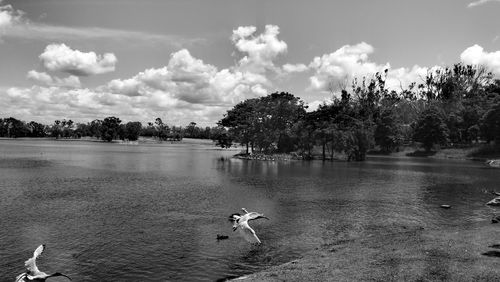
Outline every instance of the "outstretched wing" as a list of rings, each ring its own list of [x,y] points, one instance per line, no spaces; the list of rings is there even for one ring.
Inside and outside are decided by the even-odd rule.
[[[45,245],[41,245],[34,251],[33,256],[33,257],[29,259],[25,262],[25,266],[27,270],[27,274],[30,275],[36,275],[39,271],[36,265],[36,260],[43,252],[45,248]]]
[[[255,212],[251,212],[244,215],[244,216],[246,221],[260,219],[260,218],[264,218],[269,220],[269,218],[265,217],[263,214]]]
[[[255,233],[255,231],[250,227],[246,221],[241,223],[240,222],[239,231],[240,233],[245,240],[251,243],[255,243],[260,244],[261,242]]]
[[[28,277],[27,276],[27,274],[25,273],[23,273],[17,276],[15,282],[19,282],[24,281],[24,278]]]

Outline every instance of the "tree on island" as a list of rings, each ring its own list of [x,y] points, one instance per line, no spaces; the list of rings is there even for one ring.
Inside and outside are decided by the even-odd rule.
[[[303,101],[289,93],[285,92],[276,92],[264,97],[245,100],[237,105],[227,112],[223,119],[218,122],[219,125],[229,128],[229,133],[233,136],[234,140],[245,146],[248,154],[250,146],[252,149],[252,153],[255,149],[261,152],[267,153],[278,152],[291,152],[294,148],[292,129],[293,125],[301,119],[305,114],[305,106]]]
[[[443,145],[447,143],[448,139],[448,129],[444,121],[443,114],[439,108],[431,107],[424,111],[421,115],[415,126],[414,134],[413,137],[415,141],[421,142],[423,146],[427,152],[431,151],[431,150],[435,144]]]

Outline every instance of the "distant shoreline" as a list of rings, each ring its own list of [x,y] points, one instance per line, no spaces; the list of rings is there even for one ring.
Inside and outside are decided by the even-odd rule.
[[[9,140],[13,141],[17,140],[21,141],[28,140],[41,140],[67,142],[72,142],[77,141],[86,142],[109,143],[153,143],[192,143],[209,144],[213,144],[213,141],[209,139],[184,138],[179,141],[167,140],[169,141],[161,140],[163,141],[158,140],[148,137],[141,137],[137,140],[133,141],[117,140],[113,140],[110,142],[93,137],[71,138],[65,138],[43,137],[22,137],[18,138],[0,137],[0,140]]]
[[[400,151],[387,154],[372,151],[367,153],[368,157],[380,156],[395,157],[408,157],[444,159],[452,159],[478,161],[485,161],[491,159],[500,159],[500,152],[496,151],[491,153],[487,152],[485,155],[475,156],[469,156],[475,151],[482,147],[480,145],[466,148],[447,148],[436,151],[431,154],[427,154],[416,147],[407,147]],[[26,140],[43,140],[63,142],[73,142],[77,141],[84,142],[110,143],[131,145],[168,143],[177,144],[199,144],[214,145],[213,141],[209,139],[204,139],[184,138],[179,141],[161,141],[148,137],[141,137],[135,141],[114,140],[109,142],[93,137],[84,137],[76,139],[72,138],[35,137],[24,137],[18,138],[0,137],[0,141],[5,140],[17,140],[21,141]],[[271,161],[280,161],[303,160],[298,153],[278,154],[251,153],[247,154],[241,152],[233,155],[234,158],[250,160]],[[325,161],[346,161],[343,156],[335,155],[334,160],[328,159]],[[229,150],[234,150],[243,149],[240,146],[232,146]],[[321,160],[320,155],[315,154],[313,160]]]

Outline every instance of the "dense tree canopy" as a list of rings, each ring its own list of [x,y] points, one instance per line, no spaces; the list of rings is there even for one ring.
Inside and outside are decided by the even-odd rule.
[[[333,158],[335,152],[343,153],[348,160],[364,160],[368,150],[375,149],[385,152],[396,151],[401,144],[420,143],[427,150],[431,150],[434,145],[465,145],[482,140],[500,142],[498,131],[500,116],[500,80],[493,80],[493,75],[480,66],[457,64],[451,67],[429,71],[420,83],[415,82],[400,91],[388,90],[386,84],[387,70],[369,77],[353,80],[350,89],[343,89],[331,101],[320,106],[317,110],[306,113],[306,108],[300,99],[289,93],[274,93],[269,96],[245,100],[234,107],[219,121],[219,125],[228,129],[229,135],[241,144],[245,145],[248,154],[249,149],[270,153],[296,151],[304,158],[312,158],[315,148],[319,148],[322,158]]]
[[[283,92],[279,93],[274,93],[264,97],[246,100],[236,105],[233,109],[229,110],[222,120],[217,123],[221,126],[229,128],[229,132],[237,142],[246,146],[246,151],[250,147],[259,151],[268,153],[273,152],[289,152],[293,150],[294,146],[292,130],[293,125],[305,115],[305,106],[303,101],[289,93]]]

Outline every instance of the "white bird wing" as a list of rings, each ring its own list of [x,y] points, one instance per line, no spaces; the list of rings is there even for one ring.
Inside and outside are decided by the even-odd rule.
[[[28,276],[27,275],[26,273],[21,273],[23,274],[18,275],[16,278],[15,282],[25,281],[24,280],[24,278]]]
[[[263,214],[255,212],[251,212],[246,214],[245,215],[248,221],[249,220],[253,220],[261,218],[264,218],[269,219],[263,215]]]
[[[251,243],[256,243],[260,244],[261,242],[257,236],[254,230],[248,225],[247,221],[243,221],[242,223],[241,221],[239,227],[239,231],[243,238],[247,241]]]
[[[45,248],[45,245],[41,245],[34,251],[33,255],[34,256],[26,261],[25,262],[25,266],[27,270],[27,274],[30,275],[35,275],[40,272],[37,267],[36,264],[36,259],[41,255]]]

